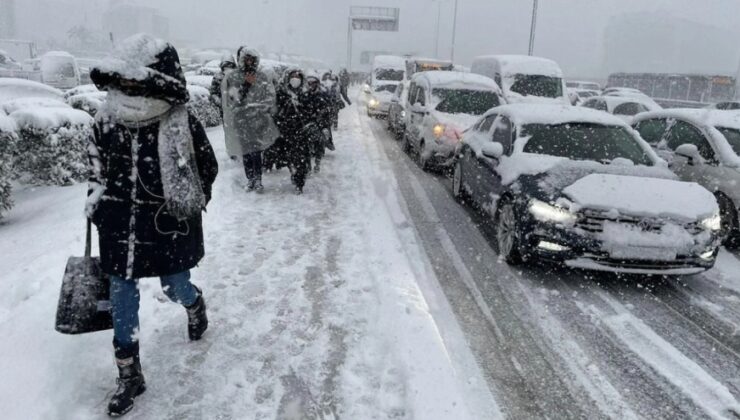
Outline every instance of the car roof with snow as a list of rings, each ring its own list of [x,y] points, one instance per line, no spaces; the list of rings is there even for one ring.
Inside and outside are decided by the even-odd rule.
[[[619,118],[607,113],[587,108],[553,104],[525,104],[521,103],[504,105],[489,110],[484,117],[494,114],[503,114],[511,118],[515,125],[520,126],[531,124],[539,124],[556,125],[568,123],[587,123],[614,126],[628,127],[626,123]]]
[[[695,124],[699,126],[725,127],[730,128],[740,129],[740,112],[708,109],[668,109],[664,110],[649,112],[641,114],[635,118],[634,123],[641,121],[658,118],[672,118],[681,119]]]
[[[23,97],[50,97],[62,99],[63,95],[63,92],[57,89],[47,85],[29,80],[14,78],[0,78],[0,102]]]
[[[453,71],[429,71],[417,73],[413,76],[411,81],[418,84],[425,84],[433,88],[465,89],[484,90],[490,90],[495,92],[501,94],[501,90],[494,80],[487,77],[475,74]]]
[[[476,61],[496,61],[500,63],[502,71],[507,75],[518,74],[540,75],[554,77],[563,77],[563,73],[559,65],[554,61],[546,58],[521,55],[489,55],[476,57]]]
[[[390,55],[377,55],[373,60],[373,66],[374,68],[378,67],[393,68],[401,69],[405,70],[405,60],[403,57]]]

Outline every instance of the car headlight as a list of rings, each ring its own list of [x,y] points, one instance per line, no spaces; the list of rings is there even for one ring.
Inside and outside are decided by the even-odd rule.
[[[403,109],[400,113],[401,118],[405,118],[406,116],[406,111],[404,110]]]
[[[376,108],[379,104],[379,101],[375,98],[371,98],[368,103],[370,107]]]
[[[446,127],[444,125],[440,124],[436,124],[433,128],[433,133],[436,138],[441,138],[442,136],[445,132]]]
[[[705,229],[713,231],[719,231],[721,228],[721,218],[718,213],[714,215],[701,221],[701,224]]]
[[[565,224],[575,224],[577,217],[566,209],[554,206],[539,200],[532,199],[529,204],[529,211],[538,221]]]

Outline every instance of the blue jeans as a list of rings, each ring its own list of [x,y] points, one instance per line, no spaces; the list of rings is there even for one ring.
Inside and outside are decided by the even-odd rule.
[[[137,279],[129,280],[116,276],[111,276],[110,294],[114,332],[114,342],[116,348],[131,348],[139,341],[136,335],[139,329],[139,319],[138,315],[140,296]],[[164,292],[173,302],[188,306],[194,305],[198,297],[198,292],[190,281],[190,271],[185,271],[174,275],[164,276],[160,278],[162,288]]]

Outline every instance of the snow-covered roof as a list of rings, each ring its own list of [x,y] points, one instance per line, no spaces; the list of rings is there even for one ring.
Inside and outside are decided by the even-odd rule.
[[[0,78],[0,102],[25,97],[40,97],[57,98],[61,99],[63,95],[62,91],[40,83],[24,79],[10,78]]]
[[[93,126],[93,117],[82,111],[70,108],[28,108],[13,112],[10,116],[20,128],[27,127],[44,130],[57,128],[66,125],[84,125]]]
[[[635,121],[656,118],[677,118],[682,119],[700,126],[723,127],[740,129],[740,112],[708,109],[667,109],[664,110],[640,114]]]
[[[517,126],[532,124],[551,124],[551,125],[580,122],[614,126],[629,127],[626,123],[619,118],[604,112],[586,108],[563,105],[539,104],[510,104],[503,105],[488,111],[485,115],[494,114],[504,114],[510,117]]]
[[[429,71],[415,74],[411,80],[417,83],[427,83],[433,88],[446,88],[469,89],[491,90],[501,94],[501,90],[497,84],[491,79],[487,77],[475,74],[453,71]]]
[[[403,57],[390,55],[379,55],[374,57],[373,64],[374,69],[378,67],[391,68],[405,70],[405,60]]]
[[[554,61],[546,58],[520,55],[490,55],[477,57],[475,61],[497,61],[500,63],[502,72],[506,75],[522,74],[535,75],[539,75],[563,78],[563,73],[559,65]]]

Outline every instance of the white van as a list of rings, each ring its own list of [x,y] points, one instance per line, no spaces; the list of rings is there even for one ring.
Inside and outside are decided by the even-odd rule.
[[[406,67],[404,58],[398,56],[386,55],[379,55],[374,58],[371,77],[371,86],[374,87],[380,84],[390,84],[397,85],[405,79],[405,71]]]
[[[59,89],[69,89],[80,85],[81,77],[80,71],[76,60],[74,56],[66,52],[60,51],[52,51],[46,53],[39,58],[39,67],[41,74],[41,81],[46,84]]]
[[[507,103],[556,103],[570,105],[562,70],[557,63],[551,60],[538,57],[515,55],[490,55],[475,58],[471,68],[471,72],[492,78],[501,88]]]

